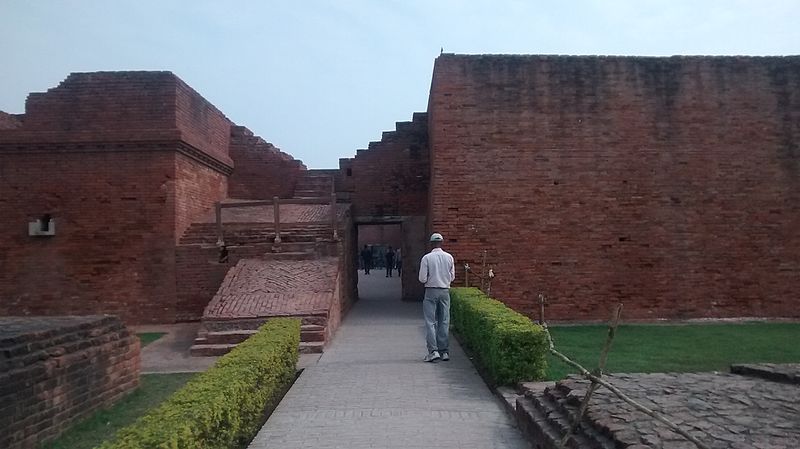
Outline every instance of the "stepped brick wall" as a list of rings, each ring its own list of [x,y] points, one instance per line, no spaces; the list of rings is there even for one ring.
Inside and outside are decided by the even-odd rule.
[[[411,122],[397,122],[395,131],[384,132],[381,141],[370,143],[367,150],[358,150],[356,157],[349,159],[340,159],[340,177],[337,184],[337,190],[349,197],[352,204],[354,216],[377,216],[426,215],[428,209],[429,163],[427,114],[415,113]]]
[[[446,237],[445,247],[462,263],[479,266],[484,249],[496,274],[491,293],[517,309],[536,316],[536,293],[545,292],[551,299],[548,311],[550,319],[606,319],[613,304],[623,301],[628,319],[755,316],[800,316],[796,298],[800,289],[800,103],[800,57],[683,57],[661,58],[625,57],[493,56],[443,55],[436,60],[429,102],[431,151],[431,227]]]
[[[192,219],[226,196],[228,176],[232,169],[228,151],[230,121],[170,72],[100,72],[73,74],[49,92],[30,94],[18,128],[0,130],[0,164],[3,168],[0,195],[0,285],[0,315],[113,313],[132,323],[173,321],[176,315],[175,243]],[[55,223],[56,235],[49,237],[29,237],[27,223],[50,213]]]
[[[275,196],[282,198],[288,198],[292,197],[298,180],[306,170],[305,165],[300,161],[283,152],[242,126],[234,126],[232,130],[230,152],[236,167],[229,181],[229,197],[240,199],[270,199]]]
[[[0,398],[0,448],[15,449],[38,447],[39,443],[55,438],[72,424],[87,417],[97,409],[110,406],[135,388],[139,384],[140,364],[140,347],[138,338],[127,330],[118,318],[105,316],[17,318],[0,318]]]

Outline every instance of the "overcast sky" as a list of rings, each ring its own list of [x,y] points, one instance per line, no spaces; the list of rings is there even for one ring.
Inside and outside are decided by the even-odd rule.
[[[234,120],[314,168],[337,168],[339,157],[350,157],[399,121],[410,120],[413,111],[426,111],[433,61],[442,48],[449,53],[670,55],[679,54],[748,55],[800,55],[800,0],[545,1],[368,0],[295,1],[43,0],[0,0],[0,111],[23,113],[26,94],[54,87],[71,72],[107,70],[171,70]]]

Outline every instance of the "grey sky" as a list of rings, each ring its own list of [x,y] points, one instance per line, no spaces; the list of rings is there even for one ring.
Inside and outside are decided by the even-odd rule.
[[[641,55],[705,54],[787,55],[800,53],[800,0],[728,1],[679,0],[663,1],[479,1],[433,0],[251,1],[247,2],[142,0],[0,0],[0,111],[23,113],[26,94],[55,86],[71,72],[106,70],[172,70],[237,123],[245,126],[313,168],[337,168],[339,157],[350,157],[399,121],[410,120],[412,112],[426,110],[433,61],[441,49],[453,53],[594,54]]]

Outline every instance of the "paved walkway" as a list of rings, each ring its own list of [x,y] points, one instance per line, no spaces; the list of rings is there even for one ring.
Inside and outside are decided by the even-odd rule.
[[[452,361],[433,364],[420,362],[425,352],[420,303],[401,303],[399,278],[384,278],[377,269],[370,277],[360,274],[359,287],[361,297],[344,321],[330,346],[317,363],[306,368],[249,447],[254,449],[269,448],[353,448],[401,448],[405,449],[424,448],[525,448],[529,447],[497,399],[491,393],[455,341],[451,340]]]

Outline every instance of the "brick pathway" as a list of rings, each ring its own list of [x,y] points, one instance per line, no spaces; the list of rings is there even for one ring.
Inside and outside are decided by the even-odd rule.
[[[327,311],[333,299],[338,260],[334,258],[295,261],[248,259],[241,260],[227,274],[218,292],[206,308],[203,318],[250,318],[270,316],[308,314]]]
[[[482,381],[456,342],[451,343],[452,361],[433,364],[420,362],[425,352],[420,303],[400,302],[399,279],[360,274],[359,288],[361,297],[344,321],[332,344],[316,364],[306,369],[251,444],[250,449],[275,448],[404,448],[528,448],[527,444],[497,400]]]

